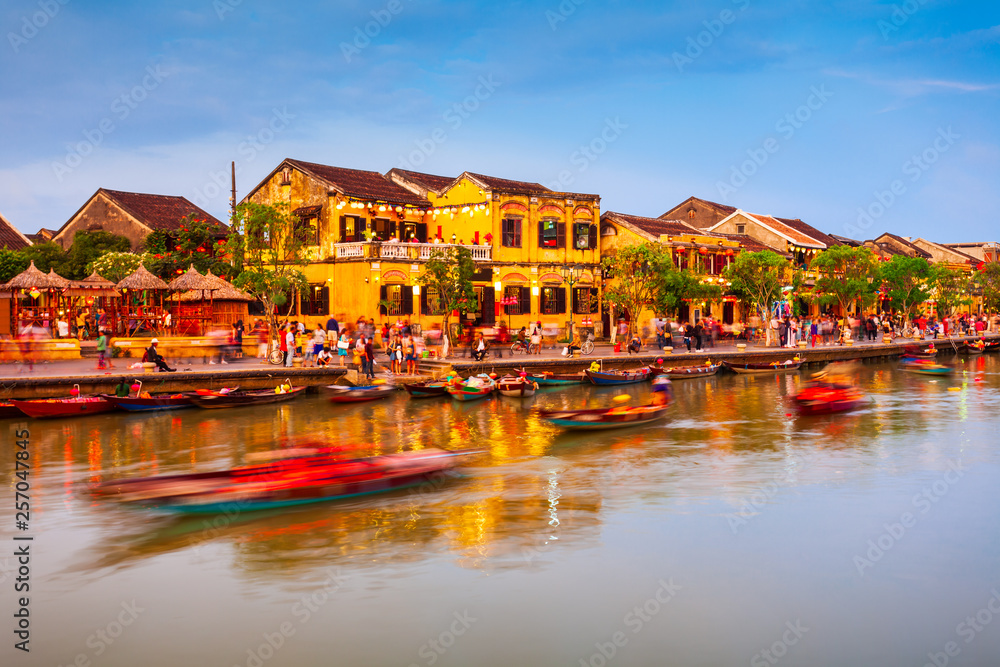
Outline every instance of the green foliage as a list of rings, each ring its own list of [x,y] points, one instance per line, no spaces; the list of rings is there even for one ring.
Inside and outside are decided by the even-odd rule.
[[[478,302],[473,288],[472,277],[476,270],[471,251],[467,247],[458,246],[440,250],[436,249],[432,252],[423,272],[416,280],[428,292],[436,292],[437,298],[436,305],[433,309],[433,314],[443,316],[442,329],[450,335],[449,319],[452,312],[457,310],[461,313],[473,311],[478,308]]]
[[[985,308],[990,312],[995,312],[1000,311],[1000,263],[994,262],[984,264],[974,275],[973,278],[974,285],[981,293]]]
[[[838,303],[842,313],[846,314],[852,302],[859,300],[867,307],[875,302],[879,285],[878,274],[881,262],[869,248],[842,245],[831,247],[817,255],[810,264],[810,269],[815,270],[818,275],[812,295],[818,302],[824,304]]]
[[[276,335],[278,323],[275,307],[285,303],[286,295],[294,290],[307,287],[306,278],[299,268],[310,262],[303,252],[308,231],[296,228],[297,217],[290,213],[287,203],[268,205],[246,202],[236,208],[225,247],[227,255],[231,258],[233,284],[248,293],[263,304],[271,329],[271,340]]]
[[[146,247],[151,259],[149,266],[151,272],[168,281],[176,277],[185,271],[193,264],[198,271],[203,274],[210,270],[214,273],[226,277],[233,275],[233,267],[221,257],[225,252],[226,241],[219,237],[219,228],[195,217],[193,213],[180,220],[180,229],[172,231],[156,230],[146,238]]]
[[[968,306],[972,304],[971,292],[973,288],[973,278],[967,271],[956,269],[951,269],[945,266],[933,266],[933,297],[936,301],[938,315],[943,318],[951,315],[962,306]]]
[[[138,269],[139,265],[145,263],[147,255],[141,255],[130,252],[112,252],[105,253],[88,264],[84,270],[87,275],[95,271],[104,278],[113,282],[117,283]]]
[[[51,269],[55,270],[57,274],[65,276],[65,266],[67,259],[67,254],[59,244],[50,241],[38,243],[18,251],[29,261],[34,261],[35,266],[43,272],[48,273]]]
[[[11,250],[3,247],[0,251],[0,282],[7,282],[17,275],[23,272],[29,265],[29,261],[22,252]]]
[[[681,306],[690,301],[709,301],[719,299],[722,295],[721,285],[710,284],[702,282],[703,275],[684,269],[679,269],[674,266],[667,254],[665,263],[661,261],[656,265],[653,277],[655,289],[653,305],[656,312],[667,315],[677,315]]]
[[[783,287],[791,267],[788,261],[773,251],[766,250],[758,252],[740,252],[725,271],[725,276],[731,283],[730,290],[746,302],[751,304],[766,317],[772,303],[781,300]]]
[[[935,276],[935,272],[933,268],[925,259],[900,255],[894,255],[890,261],[883,264],[880,271],[883,288],[890,299],[894,308],[902,313],[908,319],[915,307],[930,298]]]
[[[631,317],[629,336],[634,333],[641,311],[656,304],[662,286],[658,275],[668,267],[671,261],[669,252],[659,243],[648,243],[624,245],[617,248],[614,255],[602,258],[602,266],[613,275],[612,281],[605,285],[604,294],[605,301],[617,308],[627,310]]]
[[[103,231],[82,231],[75,234],[73,242],[62,263],[63,272],[57,271],[63,277],[74,280],[81,280],[90,274],[86,271],[88,265],[106,252],[129,252],[131,248],[128,238]]]

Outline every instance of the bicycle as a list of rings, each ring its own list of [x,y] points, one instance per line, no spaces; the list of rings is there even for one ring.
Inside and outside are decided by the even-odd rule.
[[[584,355],[590,355],[594,351],[595,347],[594,342],[594,338],[593,334],[589,334],[587,340],[582,343],[580,351]]]
[[[277,365],[282,365],[284,362],[284,354],[281,350],[276,347],[268,354],[267,360],[270,364]]]
[[[511,345],[510,349],[512,357],[516,353],[521,352],[529,354],[536,354],[538,350],[538,345],[529,342],[525,344],[520,341],[516,341]]]

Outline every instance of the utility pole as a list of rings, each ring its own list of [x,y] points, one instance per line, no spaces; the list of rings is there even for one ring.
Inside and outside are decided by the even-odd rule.
[[[231,204],[230,217],[231,222],[235,218],[236,196],[236,183],[235,162],[231,161],[231,191],[230,206]]]

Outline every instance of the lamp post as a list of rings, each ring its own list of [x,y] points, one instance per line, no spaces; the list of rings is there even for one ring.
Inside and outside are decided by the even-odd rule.
[[[569,325],[568,338],[572,343],[574,330],[573,309],[573,286],[578,282],[584,268],[579,264],[575,264],[571,266],[563,266],[562,273],[564,279],[569,286],[569,312],[570,318]]]

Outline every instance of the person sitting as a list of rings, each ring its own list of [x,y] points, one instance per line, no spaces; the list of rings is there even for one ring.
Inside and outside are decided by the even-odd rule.
[[[479,332],[473,345],[472,357],[476,361],[483,361],[488,353],[489,345],[485,339],[482,332]]]
[[[115,397],[128,397],[130,393],[130,386],[127,382],[124,377],[123,377],[118,385],[115,386]]]
[[[629,354],[635,353],[638,354],[641,350],[642,342],[637,332],[631,339],[628,345],[628,350]]]
[[[567,349],[567,358],[573,358],[574,351],[580,351],[582,344],[580,337],[579,332],[574,332],[573,337]]]
[[[175,372],[177,368],[170,368],[165,361],[163,357],[159,354],[157,349],[158,339],[152,338],[150,347],[146,351],[145,356],[148,362],[156,364],[159,370],[169,372]]]
[[[330,361],[332,358],[329,347],[324,345],[316,355],[316,367],[325,367],[329,366]]]

